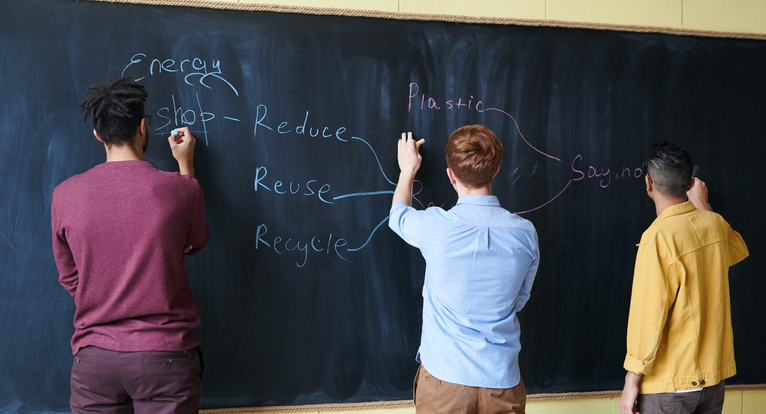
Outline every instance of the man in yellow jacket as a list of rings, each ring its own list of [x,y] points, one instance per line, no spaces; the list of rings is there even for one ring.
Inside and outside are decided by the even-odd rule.
[[[728,277],[728,268],[746,258],[749,253],[739,233],[733,230],[727,222],[709,206],[706,183],[692,176],[693,162],[685,150],[672,144],[664,143],[656,146],[647,168],[646,191],[655,204],[658,217],[644,233],[638,246],[627,334],[627,353],[624,364],[627,374],[620,404],[622,414],[686,413],[703,414],[721,413],[724,399],[724,380],[736,374],[733,344]]]

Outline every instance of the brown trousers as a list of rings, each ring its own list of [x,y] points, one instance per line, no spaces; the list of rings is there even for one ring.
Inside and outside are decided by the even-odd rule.
[[[421,365],[418,370],[414,382],[414,397],[417,414],[525,414],[526,392],[523,380],[515,387],[504,389],[498,389],[466,386],[443,381],[433,376]]]
[[[95,347],[89,346],[81,349],[74,358],[70,379],[71,391],[70,405],[73,414],[93,413],[114,414],[131,414],[135,413],[156,414],[189,414],[198,412],[201,387],[202,364],[199,349],[179,352],[117,352]]]
[[[723,406],[725,393],[724,383],[722,380],[719,384],[704,388],[700,391],[687,393],[679,393],[642,394],[638,396],[637,404],[638,410],[641,414],[721,414]]]

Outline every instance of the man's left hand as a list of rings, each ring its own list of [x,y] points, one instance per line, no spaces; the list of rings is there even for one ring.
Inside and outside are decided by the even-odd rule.
[[[628,372],[626,375],[625,385],[621,397],[619,405],[621,414],[640,414],[637,409],[637,400],[639,389],[639,383],[642,376],[632,372]]]

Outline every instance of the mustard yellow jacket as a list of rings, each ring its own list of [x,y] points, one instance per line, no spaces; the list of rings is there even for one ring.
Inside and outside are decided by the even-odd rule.
[[[696,209],[689,201],[666,208],[644,233],[639,244],[635,267],[627,336],[627,353],[624,364],[625,370],[645,375],[640,386],[640,394],[661,393],[712,386],[736,373],[731,320],[728,274],[729,267],[739,262],[749,255],[746,245],[739,234],[717,213]]]

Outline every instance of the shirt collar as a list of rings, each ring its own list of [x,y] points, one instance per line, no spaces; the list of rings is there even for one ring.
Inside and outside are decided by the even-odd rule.
[[[677,204],[669,207],[664,210],[657,219],[660,220],[669,217],[677,215],[684,214],[696,210],[696,207],[689,201],[683,203]]]
[[[468,195],[464,195],[459,197],[457,205],[464,204],[478,205],[493,206],[501,206],[496,196]]]

